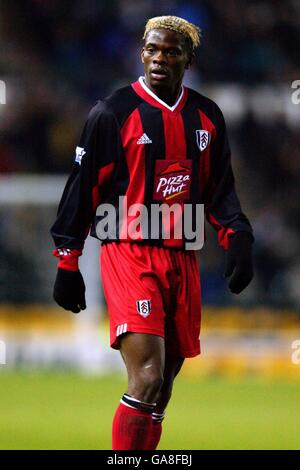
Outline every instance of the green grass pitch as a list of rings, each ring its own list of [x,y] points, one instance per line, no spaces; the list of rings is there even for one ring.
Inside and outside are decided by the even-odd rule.
[[[193,379],[181,377],[177,381],[164,425],[164,432],[159,448],[184,450],[193,449],[300,449],[300,402],[299,383],[271,382],[253,379],[243,379],[236,381],[223,378]],[[6,372],[0,374],[0,449],[110,449],[111,421],[120,396],[125,390],[125,378],[121,376],[89,377],[71,373],[46,372],[40,373]]]

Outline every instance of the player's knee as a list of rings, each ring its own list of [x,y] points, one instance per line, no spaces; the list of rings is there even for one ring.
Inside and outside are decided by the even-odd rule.
[[[163,384],[163,375],[160,370],[156,369],[150,370],[143,367],[139,370],[134,379],[134,383],[130,384],[132,388],[131,394],[136,398],[147,403],[155,402],[158,397],[160,391]]]
[[[154,402],[157,398],[163,384],[163,377],[162,373],[158,370],[142,369],[140,375],[140,384],[143,391],[143,397],[144,397],[142,401],[149,402]]]

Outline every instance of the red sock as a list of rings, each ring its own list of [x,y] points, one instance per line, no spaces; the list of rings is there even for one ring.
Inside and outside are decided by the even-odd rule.
[[[162,424],[161,422],[157,423],[153,421],[152,425],[151,432],[147,447],[150,450],[155,450],[157,447],[161,437],[162,431]]]
[[[122,403],[118,407],[114,417],[112,431],[112,450],[149,450],[148,441],[152,426],[152,418],[151,413],[143,411],[127,406]]]

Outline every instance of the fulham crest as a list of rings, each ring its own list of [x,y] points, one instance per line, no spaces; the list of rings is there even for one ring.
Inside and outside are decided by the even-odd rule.
[[[196,135],[197,145],[200,151],[202,151],[206,149],[210,142],[210,133],[206,130],[196,130]]]
[[[138,300],[136,303],[137,310],[139,314],[145,318],[151,313],[151,301],[149,300]]]

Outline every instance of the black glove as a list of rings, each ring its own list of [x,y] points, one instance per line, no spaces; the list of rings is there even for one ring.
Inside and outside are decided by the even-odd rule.
[[[74,313],[78,313],[82,310],[86,309],[85,292],[85,286],[83,278],[79,270],[74,272],[70,271],[60,268],[58,268],[57,274],[54,286],[53,295],[54,299],[58,305],[64,308],[64,309],[72,311]]]
[[[244,290],[252,280],[253,276],[252,247],[254,239],[251,233],[242,231],[236,233],[232,239],[226,255],[225,277],[231,277],[229,283],[229,288],[232,293],[238,294]]]

